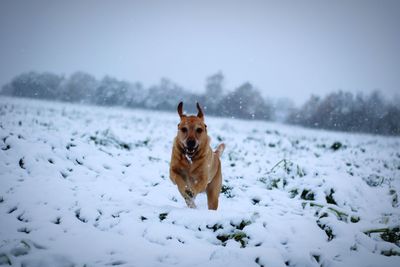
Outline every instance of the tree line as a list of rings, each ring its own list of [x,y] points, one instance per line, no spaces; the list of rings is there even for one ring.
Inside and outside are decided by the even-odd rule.
[[[308,127],[344,131],[353,132],[362,132],[389,135],[400,135],[400,103],[399,99],[390,102],[384,99],[380,92],[376,90],[368,94],[359,93],[355,94],[349,92],[339,91],[331,93],[323,98],[313,95],[304,103],[302,107],[293,110],[286,119],[288,123],[301,125]]]
[[[368,95],[356,94],[340,91],[329,94],[323,98],[312,96],[305,104],[298,108],[288,99],[273,100],[265,98],[261,95],[260,91],[249,82],[245,82],[233,90],[226,90],[224,83],[224,76],[220,71],[206,78],[204,93],[198,94],[189,91],[168,79],[162,79],[158,84],[145,88],[140,82],[132,83],[116,79],[110,76],[106,76],[100,80],[85,72],[76,72],[68,77],[48,72],[41,73],[35,72],[27,72],[17,76],[2,87],[1,94],[11,96],[43,99],[108,106],[122,106],[132,108],[139,108],[163,110],[175,110],[178,102],[182,101],[189,103],[201,102],[208,114],[218,116],[246,119],[271,120],[279,120],[287,123],[301,125],[307,127],[356,132],[364,132],[389,135],[400,135],[400,105],[385,100],[377,90]],[[193,105],[186,105],[190,112],[194,112]]]

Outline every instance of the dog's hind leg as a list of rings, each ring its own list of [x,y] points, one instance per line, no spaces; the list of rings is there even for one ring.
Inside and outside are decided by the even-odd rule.
[[[208,209],[213,210],[217,210],[218,206],[218,200],[221,189],[222,181],[221,166],[219,162],[218,170],[215,176],[212,181],[208,184],[206,189],[207,195]]]

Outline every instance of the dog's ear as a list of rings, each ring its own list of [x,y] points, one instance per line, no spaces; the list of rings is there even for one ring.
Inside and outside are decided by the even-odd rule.
[[[178,105],[177,110],[179,115],[181,119],[185,116],[183,113],[183,102],[181,101]]]
[[[199,103],[197,101],[196,105],[198,110],[197,118],[198,116],[201,120],[202,119],[204,118],[204,114],[202,109]]]

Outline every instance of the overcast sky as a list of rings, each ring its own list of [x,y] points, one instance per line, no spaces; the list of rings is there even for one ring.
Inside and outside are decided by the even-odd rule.
[[[323,95],[333,90],[366,91],[381,89],[387,97],[394,95],[400,88],[400,1],[207,1],[22,1],[0,0],[0,85],[4,84],[19,73],[32,70],[45,71],[68,75],[77,70],[83,70],[100,78],[107,74],[130,81],[141,81],[147,86],[157,83],[161,77],[166,77],[193,91],[203,91],[206,76],[221,70],[226,78],[226,88],[231,89],[246,81],[253,83],[265,96],[278,97],[289,97],[301,104],[312,93]]]

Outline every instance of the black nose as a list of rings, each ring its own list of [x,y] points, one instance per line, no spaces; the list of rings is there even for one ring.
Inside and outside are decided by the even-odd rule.
[[[194,148],[196,144],[196,141],[192,139],[188,140],[186,143],[188,148]]]

